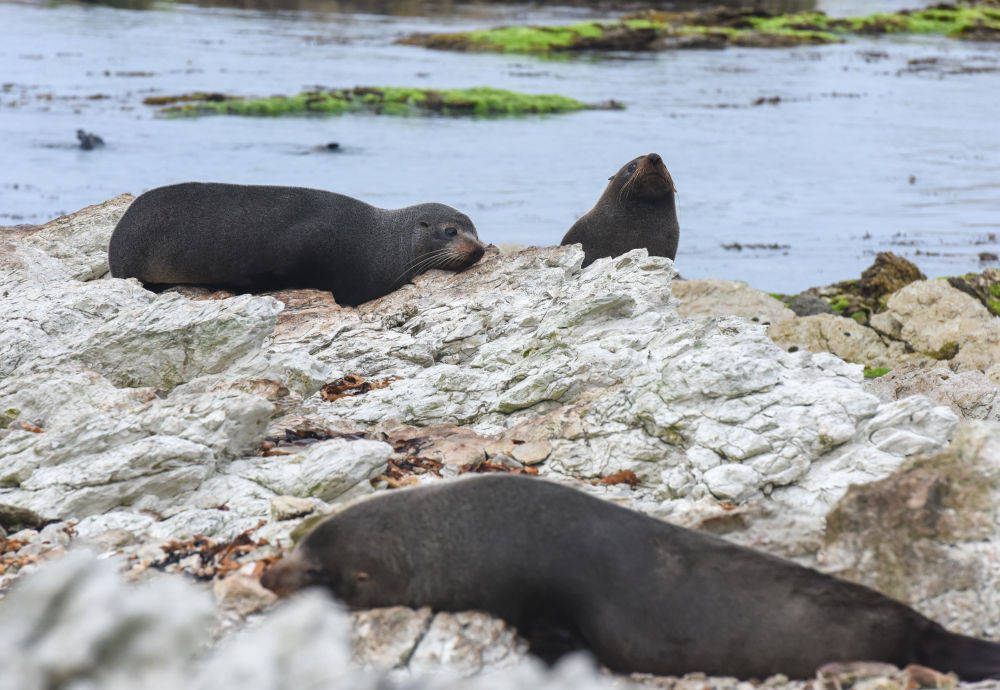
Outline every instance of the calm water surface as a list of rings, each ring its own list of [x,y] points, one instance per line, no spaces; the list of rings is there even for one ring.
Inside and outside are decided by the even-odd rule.
[[[415,31],[455,30],[521,22],[568,22],[615,13],[594,6],[466,5],[387,2],[377,5],[287,0],[265,8],[128,2],[121,6],[0,2],[0,224],[37,223],[118,194],[185,180],[301,185],[335,190],[390,208],[433,199],[469,212],[485,241],[552,245],[597,200],[609,176],[633,156],[655,150],[663,155],[677,184],[681,237],[677,264],[684,276],[737,278],[764,289],[788,292],[857,275],[884,248],[909,256],[930,276],[982,269],[979,252],[1000,253],[1000,45],[958,42],[941,37],[857,39],[841,45],[775,50],[698,51],[566,60],[440,52],[391,44],[396,37]],[[167,121],[141,102],[145,96],[203,90],[245,95],[289,94],[318,85],[494,86],[530,92],[566,94],[586,101],[621,100],[628,109],[512,119],[396,118],[362,115],[268,119],[218,117]],[[835,15],[897,8],[911,3],[845,1],[808,3]],[[74,147],[77,127],[101,134],[108,146],[87,153]],[[724,249],[735,243],[783,245],[781,249]],[[342,144],[338,154],[316,150],[330,140]],[[775,97],[780,103],[753,106],[755,99]]]

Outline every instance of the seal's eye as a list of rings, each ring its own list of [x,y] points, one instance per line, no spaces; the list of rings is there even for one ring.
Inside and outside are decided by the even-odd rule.
[[[453,237],[457,236],[458,232],[458,230],[454,227],[447,227],[445,230],[445,235],[449,237]]]
[[[633,162],[628,166],[627,171],[629,174],[634,173],[637,167],[637,162]]]

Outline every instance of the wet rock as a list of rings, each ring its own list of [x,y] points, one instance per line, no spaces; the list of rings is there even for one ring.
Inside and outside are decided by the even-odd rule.
[[[961,427],[948,451],[909,461],[885,479],[850,488],[828,516],[825,545],[818,559],[826,571],[866,584],[912,605],[941,623],[977,635],[992,637],[1000,636],[1000,542],[997,538],[999,521],[994,507],[1000,499],[1000,425],[977,421]]]
[[[824,287],[812,288],[805,293],[814,294],[828,301],[835,312],[843,316],[852,317],[865,324],[872,315],[884,310],[886,297],[913,282],[926,280],[926,276],[912,262],[891,252],[880,252],[872,265],[864,270],[859,280],[848,280]]]
[[[755,322],[767,325],[793,318],[796,314],[788,309],[784,304],[767,293],[760,291],[740,282],[710,278],[705,279],[678,281],[671,284],[672,293],[681,301],[677,308],[679,314],[685,318],[732,316],[740,316]]]
[[[1000,316],[1000,269],[992,268],[978,274],[972,273],[962,276],[950,277],[946,280],[951,286],[977,299],[995,316]],[[997,256],[993,255],[993,261]]]
[[[894,339],[905,341],[916,351],[944,360],[951,360],[951,367],[957,370],[974,369],[985,372],[1000,361],[1000,318],[994,317],[979,301],[941,280],[931,280],[912,283],[888,297],[886,311],[873,317],[871,321],[872,327]]]
[[[800,317],[823,314],[834,314],[835,312],[827,301],[811,293],[801,293],[793,298],[788,305],[795,315]]]
[[[769,338],[788,351],[805,350],[813,352],[828,352],[846,361],[860,364],[866,367],[894,367],[906,351],[905,344],[881,336],[875,331],[859,324],[852,319],[846,319],[829,314],[820,314],[783,321],[772,325],[768,330]]]
[[[894,293],[913,282],[920,280],[926,280],[926,276],[910,261],[891,252],[880,252],[876,257],[875,262],[862,273],[861,278],[856,284],[855,292],[869,299],[876,299],[884,295]]]

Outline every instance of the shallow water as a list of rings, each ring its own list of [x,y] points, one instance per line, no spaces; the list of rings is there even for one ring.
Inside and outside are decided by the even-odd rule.
[[[413,31],[456,30],[509,23],[568,21],[615,14],[592,6],[466,5],[386,2],[366,13],[367,5],[286,0],[267,9],[146,3],[143,10],[88,5],[0,3],[0,224],[35,223],[118,194],[186,180],[303,185],[343,192],[389,208],[433,199],[469,212],[487,242],[557,244],[567,228],[597,200],[610,174],[635,154],[661,152],[677,184],[681,237],[677,265],[686,277],[716,276],[743,280],[763,289],[788,292],[857,275],[880,249],[908,255],[930,276],[980,269],[979,252],[1000,253],[1000,143],[995,122],[1000,109],[1000,46],[929,37],[855,39],[843,45],[775,50],[736,49],[566,60],[444,52],[392,45],[394,38]],[[556,92],[588,101],[621,100],[628,110],[511,119],[397,118],[360,115],[271,119],[221,117],[163,120],[141,102],[144,96],[205,90],[245,95],[291,94],[315,85],[493,86],[540,93]],[[108,145],[89,152],[74,147],[77,127],[100,134]],[[859,12],[859,1],[791,3],[843,14]],[[733,243],[783,245],[782,249],[723,249]],[[923,72],[907,68],[910,60],[939,58]],[[342,144],[337,154],[314,150],[332,140]],[[778,105],[751,105],[757,98],[781,96]],[[864,11],[910,5],[890,0]]]

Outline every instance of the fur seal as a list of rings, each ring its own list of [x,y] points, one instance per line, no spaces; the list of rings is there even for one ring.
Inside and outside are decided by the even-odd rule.
[[[95,134],[87,132],[79,128],[76,132],[76,136],[80,143],[79,147],[84,150],[91,150],[98,146],[103,146],[104,142],[102,138]]]
[[[360,502],[314,524],[291,555],[266,569],[261,583],[281,595],[307,585],[323,585],[353,608],[401,605],[447,611],[484,610],[513,623],[535,649],[535,634],[562,631],[614,671],[677,675],[692,672],[760,679],[778,673],[805,679],[826,663],[840,661],[884,661],[901,667],[913,663],[955,673],[965,680],[1000,678],[1000,644],[952,633],[912,609],[873,590],[712,536],[682,528],[544,479],[489,474],[426,487],[398,490]]]
[[[593,208],[575,222],[562,239],[561,245],[581,243],[585,253],[584,267],[598,258],[618,256],[636,248],[646,248],[650,255],[665,256],[673,260],[676,255],[679,233],[674,196],[675,190],[673,181],[660,156],[655,152],[633,159],[612,176],[605,190]]]
[[[428,203],[397,209],[381,209],[345,195],[302,187],[252,186],[215,183],[184,183],[153,189],[139,196],[129,207],[112,234],[109,249],[110,275],[121,278],[133,277],[151,285],[199,285],[238,291],[260,292],[290,288],[314,288],[331,291],[338,303],[353,306],[388,294],[428,268],[462,270],[479,260],[485,250],[469,217],[444,204]]]

